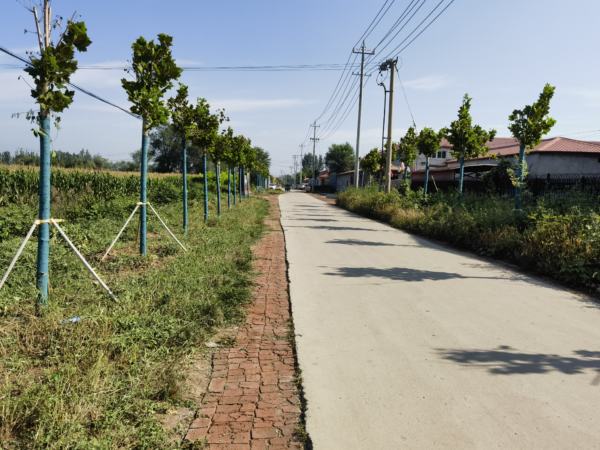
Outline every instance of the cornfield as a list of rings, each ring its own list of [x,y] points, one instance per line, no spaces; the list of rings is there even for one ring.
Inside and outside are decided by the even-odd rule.
[[[140,185],[140,179],[139,175],[116,176],[108,172],[87,172],[60,170],[53,170],[51,174],[51,185],[54,193],[76,195],[86,193],[97,199],[107,199],[119,196],[127,196],[139,193]],[[33,196],[37,196],[39,191],[39,171],[28,169],[9,170],[5,168],[0,168],[0,206],[12,203],[17,203]],[[173,175],[158,177],[150,177],[147,182],[148,190],[156,190],[165,187],[180,187],[182,177]]]

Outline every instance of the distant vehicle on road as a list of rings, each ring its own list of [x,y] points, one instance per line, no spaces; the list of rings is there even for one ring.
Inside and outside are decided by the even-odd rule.
[[[290,184],[286,184],[285,187],[285,191],[288,192],[291,190],[291,186]]]
[[[269,183],[268,188],[271,189],[277,189],[277,187],[276,183]]]

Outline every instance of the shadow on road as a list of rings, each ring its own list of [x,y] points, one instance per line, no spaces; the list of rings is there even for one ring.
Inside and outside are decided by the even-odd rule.
[[[344,267],[340,268],[335,268],[336,272],[326,272],[325,275],[337,276],[353,278],[362,277],[373,277],[384,278],[396,281],[407,281],[411,282],[418,281],[439,281],[453,279],[469,279],[473,278],[484,279],[503,279],[500,277],[475,277],[465,276],[456,273],[442,272],[415,269],[401,268],[390,268],[384,269],[364,267]]]
[[[379,242],[375,242],[349,239],[347,240],[339,239],[327,241],[326,240],[325,244],[342,244],[346,245],[369,246],[399,246],[396,244],[392,244]]]
[[[296,227],[307,228],[327,230],[334,231],[368,231],[381,233],[382,232],[389,232],[389,230],[379,230],[367,228],[350,227],[334,226],[305,226],[307,225],[301,226],[294,226],[286,225],[286,228]]]
[[[600,385],[600,351],[592,351],[580,350],[572,352],[579,357],[567,357],[551,354],[533,354],[520,352],[508,346],[501,346],[494,350],[459,350],[435,349],[442,358],[461,364],[485,368],[491,373],[497,375],[530,374],[543,374],[555,371],[568,375],[581,374],[588,370],[597,371],[598,375],[592,380],[591,385]]]
[[[338,220],[332,219],[326,219],[308,218],[290,218],[287,220],[300,221],[311,221],[330,222],[338,222]]]

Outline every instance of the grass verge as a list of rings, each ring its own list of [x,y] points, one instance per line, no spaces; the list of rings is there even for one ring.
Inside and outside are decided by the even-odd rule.
[[[218,218],[212,203],[208,222],[204,223],[201,199],[190,201],[188,236],[180,236],[182,203],[171,199],[156,203],[158,211],[188,250],[185,254],[149,213],[149,256],[137,256],[136,223],[130,225],[107,260],[100,262],[100,257],[120,228],[135,203],[135,198],[120,197],[107,202],[93,202],[96,212],[92,215],[76,216],[77,205],[55,203],[53,217],[71,214],[63,229],[117,296],[119,303],[111,301],[56,233],[51,233],[50,298],[44,315],[36,314],[34,281],[36,254],[35,235],[0,293],[0,350],[2,382],[0,386],[0,441],[5,449],[69,448],[76,449],[124,448],[153,449],[169,447],[168,437],[154,416],[182,403],[180,362],[218,327],[244,319],[244,311],[240,307],[250,300],[252,245],[262,236],[264,219],[269,209],[268,201],[258,198],[246,199]],[[32,223],[37,205],[25,202],[3,206],[5,219]],[[0,267],[5,268],[23,239],[17,230],[4,238],[0,252]],[[67,319],[79,317],[75,324]]]

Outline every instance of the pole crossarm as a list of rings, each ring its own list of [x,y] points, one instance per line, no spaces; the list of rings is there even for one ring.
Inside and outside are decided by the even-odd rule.
[[[37,226],[43,223],[48,223],[53,225],[64,239],[80,260],[93,276],[115,302],[119,302],[116,297],[95,271],[89,264],[77,249],[72,242],[57,223],[64,222],[64,219],[48,219],[46,220],[36,220],[31,227],[13,259],[10,264],[5,274],[0,282],[0,289],[2,288],[22,252]]]

